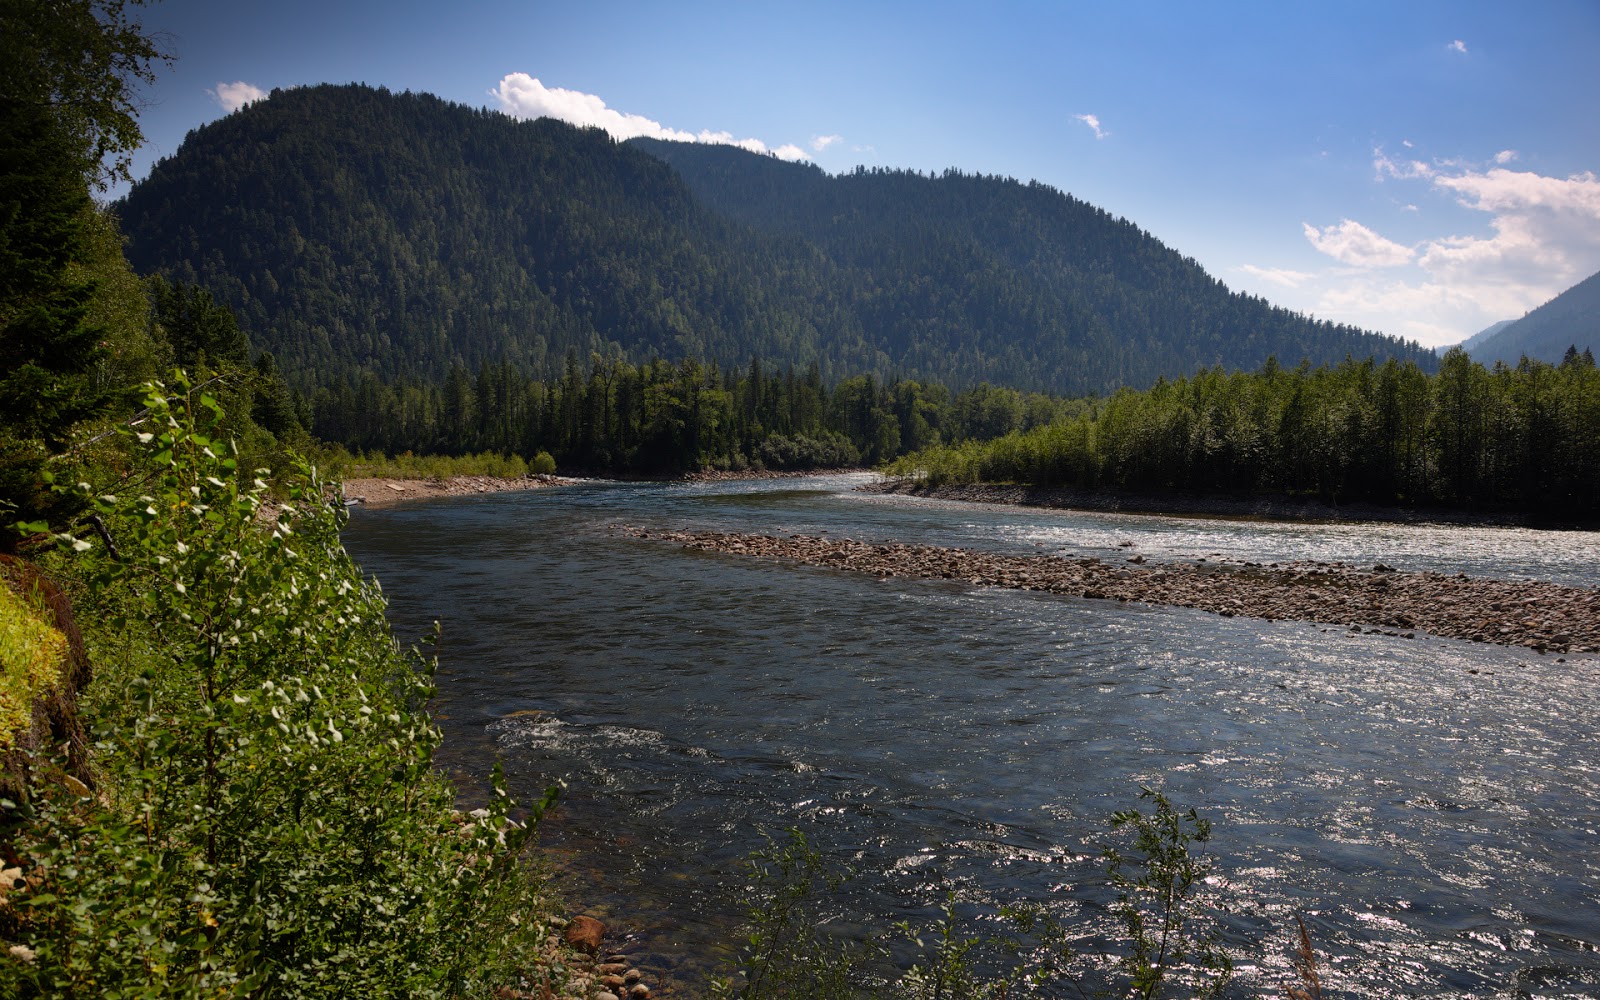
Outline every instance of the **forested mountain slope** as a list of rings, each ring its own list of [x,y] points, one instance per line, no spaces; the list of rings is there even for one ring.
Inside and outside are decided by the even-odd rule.
[[[765,232],[798,236],[819,247],[857,282],[866,327],[877,332],[888,354],[926,368],[942,357],[994,358],[1005,372],[1032,373],[1049,385],[1097,392],[1124,384],[1140,386],[1203,366],[1254,369],[1274,354],[1282,362],[1338,363],[1348,355],[1433,361],[1411,343],[1290,313],[1255,297],[1232,293],[1199,266],[1133,224],[1046,185],[949,171],[937,176],[897,170],[866,170],[830,177],[814,167],[784,162],[731,147],[637,139],[629,142],[668,161],[706,204]]]
[[[1553,364],[1561,362],[1568,348],[1575,347],[1579,353],[1600,345],[1600,273],[1593,275],[1515,321],[1510,322],[1476,345],[1470,341],[1462,346],[1477,360],[1489,366],[1499,359],[1515,366],[1523,356]]]
[[[323,86],[283,91],[191,133],[177,154],[159,164],[119,207],[136,267],[202,284],[235,308],[254,343],[273,352],[284,370],[302,386],[338,380],[364,367],[383,377],[441,379],[452,362],[508,361],[537,373],[558,370],[569,348],[582,357],[615,341],[632,354],[747,359],[753,353],[860,369],[884,362],[869,353],[846,311],[820,330],[810,317],[829,314],[824,292],[835,285],[823,260],[728,224],[701,206],[665,164],[616,144],[605,133],[547,120],[524,123],[423,95],[395,94],[362,86]]]
[[[119,205],[135,266],[204,285],[236,309],[254,344],[273,353],[287,376],[302,388],[350,382],[356,372],[439,381],[452,365],[507,361],[532,375],[556,374],[568,353],[615,350],[634,360],[694,356],[731,367],[758,355],[778,365],[817,366],[829,382],[859,372],[940,380],[958,387],[983,380],[1073,394],[1148,383],[1204,365],[1255,368],[1269,355],[1318,363],[1374,354],[1434,362],[1413,344],[1311,320],[1229,292],[1195,265],[1130,224],[1041,185],[982,177],[873,171],[837,177],[726,147],[617,144],[603,133],[548,120],[525,122],[415,94],[327,85],[282,91],[196,131]]]

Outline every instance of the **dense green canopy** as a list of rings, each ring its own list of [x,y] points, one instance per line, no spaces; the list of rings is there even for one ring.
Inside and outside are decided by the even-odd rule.
[[[858,373],[968,386],[984,381],[1064,394],[1110,391],[1213,365],[1256,368],[1269,356],[1334,364],[1349,354],[1435,362],[1413,344],[1309,319],[1234,293],[1135,226],[1047,187],[997,178],[879,171],[836,177],[728,147],[614,143],[606,134],[545,119],[525,122],[419,95],[351,85],[284,90],[196,131],[121,206],[136,266],[200,284],[236,310],[253,343],[270,351],[297,387],[354,385],[357,372],[438,383],[456,363],[470,370],[504,359],[526,376],[559,377],[568,354],[617,353],[634,363],[695,357],[730,368],[756,357],[802,370],[815,363],[829,384]]]

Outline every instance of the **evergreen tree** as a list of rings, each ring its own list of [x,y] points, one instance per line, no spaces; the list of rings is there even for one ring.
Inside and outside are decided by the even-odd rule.
[[[121,254],[90,201],[88,185],[126,174],[128,157],[140,140],[132,87],[151,78],[150,63],[165,57],[129,16],[127,0],[0,0],[0,504],[22,520],[59,518],[64,513],[40,482],[47,460],[67,447],[73,427],[101,412],[112,398],[106,341],[115,340],[132,355],[149,353],[122,340],[123,331],[109,333],[103,320],[115,316],[115,294],[101,295],[100,280],[126,277],[108,262]],[[4,538],[0,547],[9,548],[16,539]]]
[[[102,410],[110,396],[91,379],[92,366],[102,357],[102,329],[87,319],[95,288],[91,278],[72,269],[87,259],[86,218],[93,211],[76,149],[57,121],[42,107],[16,100],[0,100],[0,504],[11,505],[24,521],[48,514],[50,505],[39,478],[47,457],[67,446],[73,426]]]

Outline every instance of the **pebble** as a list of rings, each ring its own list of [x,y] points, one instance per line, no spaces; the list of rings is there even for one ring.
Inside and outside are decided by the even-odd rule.
[[[1296,562],[1272,568],[1174,563],[1145,567],[1047,555],[1007,555],[976,550],[795,535],[778,537],[728,532],[652,532],[650,537],[702,550],[728,552],[747,557],[787,560],[889,577],[962,580],[971,584],[1053,592],[1088,599],[1107,599],[1194,608],[1222,615],[1324,623],[1348,627],[1352,636],[1361,633],[1413,638],[1418,630],[1438,636],[1564,653],[1600,653],[1600,594],[1592,589],[1541,582],[1469,578],[1462,574],[1399,571],[1382,563],[1370,571],[1338,562]],[[1537,606],[1540,617],[1527,617],[1527,606]],[[643,535],[639,529],[623,528],[624,533]]]

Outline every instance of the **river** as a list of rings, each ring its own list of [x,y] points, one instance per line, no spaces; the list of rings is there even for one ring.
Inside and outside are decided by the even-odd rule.
[[[570,896],[630,935],[641,969],[682,996],[698,996],[745,898],[737,863],[771,833],[798,826],[835,866],[857,869],[836,910],[861,928],[927,917],[951,889],[975,907],[1011,902],[1043,903],[1091,935],[1106,929],[1109,894],[1098,856],[1112,811],[1132,807],[1142,785],[1213,820],[1211,898],[1223,909],[1222,938],[1238,965],[1236,995],[1284,995],[1294,914],[1304,914],[1333,994],[1353,997],[1600,996],[1600,745],[1595,728],[1600,660],[1428,637],[1405,638],[937,581],[890,579],[699,552],[617,533],[615,525],[812,534],[1113,558],[1127,541],[1150,560],[1322,560],[1600,585],[1600,534],[1492,528],[1276,523],[1026,510],[853,493],[860,476],[698,484],[596,484],[355,511],[346,547],[384,585],[398,636],[408,641],[443,622],[436,716],[447,733],[443,767],[478,780],[497,756],[524,797],[559,778],[569,791],[542,834]]]

